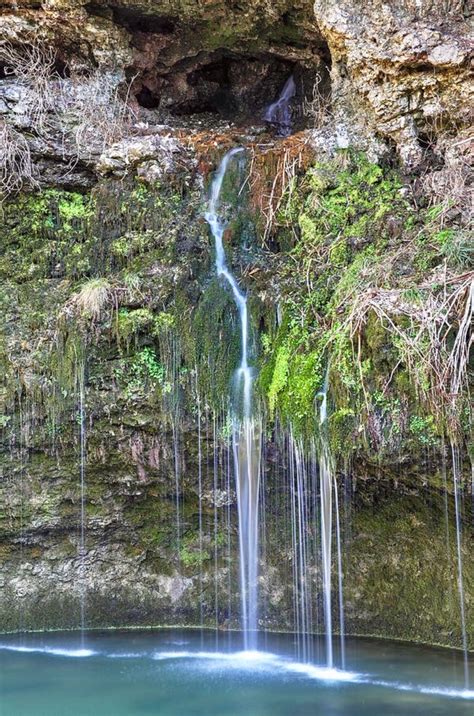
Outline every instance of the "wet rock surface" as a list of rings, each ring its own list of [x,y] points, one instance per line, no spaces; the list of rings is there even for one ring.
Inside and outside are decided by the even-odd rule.
[[[216,2],[182,0],[0,1],[0,39],[7,44],[0,61],[0,118],[30,149],[32,164],[18,189],[45,188],[51,193],[22,196],[5,218],[1,241],[2,313],[0,351],[4,380],[0,393],[1,470],[0,475],[0,630],[78,626],[80,597],[85,590],[88,626],[176,623],[238,624],[236,502],[233,484],[214,484],[216,426],[202,416],[202,462],[199,468],[195,366],[203,356],[220,394],[228,390],[228,365],[236,365],[235,318],[230,302],[215,287],[209,241],[202,217],[205,181],[225,149],[243,141],[252,144],[255,162],[267,151],[262,172],[307,166],[309,159],[358,148],[422,175],[419,182],[436,185],[438,194],[453,192],[453,174],[468,172],[468,114],[472,105],[467,3],[452,3],[451,11],[439,12],[439,4],[349,0]],[[457,578],[445,543],[454,544],[452,516],[446,532],[439,454],[427,461],[402,444],[375,463],[358,455],[350,472],[354,491],[345,528],[348,631],[455,644],[461,641],[456,593],[443,598]],[[270,520],[260,580],[268,627],[293,628],[291,585],[294,555],[282,543],[281,501],[269,480],[267,500],[276,507]],[[242,227],[251,247],[238,251],[232,226],[224,240],[253,295],[256,326],[266,311],[274,323],[283,284],[275,276],[280,246],[268,239],[271,251],[252,245],[253,230],[244,216]],[[86,336],[86,554],[83,564],[78,554],[80,500],[77,374]],[[296,94],[292,101],[292,130],[307,129],[278,151],[278,139],[267,134],[262,111],[277,99],[290,73],[295,76]],[[8,53],[31,46],[54,49],[46,101],[41,86],[24,81]],[[89,295],[106,297],[100,311],[93,303],[84,317],[76,312],[81,286],[99,278],[103,285],[89,285]],[[467,610],[472,624],[473,578],[467,525],[465,539]],[[179,351],[167,331],[175,315],[186,321]],[[272,181],[250,186],[255,204],[272,191]],[[176,457],[176,406],[171,397],[180,396],[178,457]],[[166,377],[153,356],[168,360]],[[215,346],[228,345],[224,356],[213,356]],[[204,414],[213,389],[198,403]],[[461,200],[467,187],[464,180],[458,183]],[[176,470],[180,513],[176,510]],[[394,219],[392,234],[402,231]],[[222,418],[221,436],[229,429]],[[276,450],[269,439],[268,456]]]

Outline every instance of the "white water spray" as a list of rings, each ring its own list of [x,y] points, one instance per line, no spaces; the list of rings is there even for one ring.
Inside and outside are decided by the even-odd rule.
[[[244,649],[254,649],[256,644],[258,587],[258,508],[260,469],[260,429],[252,415],[252,395],[253,375],[248,360],[248,313],[246,296],[240,289],[236,280],[227,266],[223,241],[226,222],[219,216],[220,196],[225,175],[230,162],[235,155],[243,152],[243,148],[235,148],[226,153],[215,175],[212,183],[208,208],[205,217],[210,227],[215,243],[217,275],[223,277],[230,287],[239,313],[241,330],[241,360],[235,376],[235,402],[238,407],[234,412],[233,423],[233,446],[239,521],[240,577],[242,623],[244,634]]]

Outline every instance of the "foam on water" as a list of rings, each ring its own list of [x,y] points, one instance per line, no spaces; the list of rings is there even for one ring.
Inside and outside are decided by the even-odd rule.
[[[450,698],[460,698],[470,700],[474,700],[474,690],[464,689],[458,689],[447,687],[429,686],[409,684],[405,684],[397,682],[393,682],[381,680],[373,680],[368,678],[362,680],[362,683],[366,683],[371,685],[403,691],[429,695],[442,696]]]
[[[167,660],[186,659],[214,661],[220,666],[224,665],[240,669],[245,668],[253,670],[257,667],[261,667],[274,671],[294,673],[298,673],[313,679],[331,682],[337,681],[346,682],[354,682],[360,679],[358,674],[333,668],[296,662],[290,660],[272,653],[253,650],[246,650],[238,652],[229,653],[223,652],[161,651],[153,653],[153,659],[162,661]]]
[[[258,667],[275,672],[284,672],[294,674],[299,674],[305,677],[329,684],[337,682],[349,684],[362,684],[421,694],[463,699],[474,700],[474,691],[447,687],[409,684],[373,679],[369,675],[308,663],[296,662],[269,652],[253,651],[245,651],[229,653],[224,652],[162,651],[153,653],[153,659],[162,661],[169,660],[184,659],[201,660],[209,662],[216,662],[216,666],[254,670]]]
[[[10,645],[0,644],[0,650],[10,651],[24,653],[44,653],[42,654],[74,658],[80,658],[89,657],[97,654],[98,652],[88,649],[83,648],[77,649],[58,648],[48,647],[42,647],[38,646],[32,647],[17,645]]]
[[[154,652],[152,658],[156,660],[191,659],[198,659],[209,660],[219,662],[234,663],[240,667],[247,663],[253,667],[256,663],[265,664],[273,664],[279,661],[279,657],[271,653],[249,650],[237,652],[211,652],[201,651],[197,652],[189,651],[164,651]]]
[[[301,674],[313,679],[331,682],[337,681],[346,682],[357,682],[361,680],[360,676],[356,673],[329,667],[319,666],[311,664],[296,662],[292,662],[285,665],[286,670],[292,672]]]
[[[219,669],[256,670],[270,672],[274,674],[283,673],[299,675],[329,685],[338,682],[342,684],[361,684],[406,692],[466,700],[474,700],[474,689],[460,689],[435,685],[421,685],[372,678],[369,674],[364,674],[308,663],[298,662],[273,653],[254,650],[247,650],[236,652],[195,651],[187,650],[176,651],[134,652],[99,652],[89,649],[73,649],[45,646],[27,646],[11,644],[0,644],[0,650],[22,653],[34,653],[69,658],[83,658],[101,654],[111,659],[128,658],[151,658],[156,661],[191,660],[194,666],[202,662]]]

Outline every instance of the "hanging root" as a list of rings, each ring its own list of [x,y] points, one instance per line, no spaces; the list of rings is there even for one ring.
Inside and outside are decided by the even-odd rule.
[[[123,99],[121,89],[113,73],[106,73],[96,70],[86,78],[73,74],[66,80],[60,82],[58,100],[62,115],[72,115],[77,118],[72,137],[73,150],[78,157],[90,155],[92,146],[97,152],[97,144],[102,152],[110,145],[120,140],[126,135],[132,131],[132,124],[137,119],[129,104],[129,97],[132,80],[128,84]]]
[[[55,87],[58,76],[55,71],[56,51],[37,40],[33,40],[19,49],[8,42],[0,42],[0,60],[5,67],[6,75],[14,77],[16,82],[23,90],[22,107],[31,126],[36,134],[43,135],[49,130],[50,116],[56,105]]]
[[[0,120],[0,201],[5,198],[20,191],[24,188],[34,188],[38,187],[36,168],[32,158],[29,145],[25,137],[5,122]]]
[[[283,215],[289,211],[295,188],[297,175],[306,169],[311,159],[311,153],[309,149],[307,136],[295,135],[285,140],[281,140],[277,143],[268,145],[257,145],[251,148],[251,159],[246,184],[250,189],[250,200],[252,208],[257,216],[261,217],[262,225],[262,244],[265,245],[279,223]]]
[[[450,428],[456,431],[460,417],[460,403],[463,393],[468,387],[468,364],[473,338],[471,329],[474,311],[474,271],[446,279],[442,287],[436,284],[420,286],[419,299],[409,298],[402,289],[370,288],[357,296],[344,323],[344,329],[349,333],[356,356],[360,359],[361,352],[360,343],[369,315],[374,312],[380,322],[393,337],[393,342],[399,352],[399,361],[388,378],[387,387],[397,367],[403,362],[412,377],[419,395],[430,407],[434,414],[445,414]]]

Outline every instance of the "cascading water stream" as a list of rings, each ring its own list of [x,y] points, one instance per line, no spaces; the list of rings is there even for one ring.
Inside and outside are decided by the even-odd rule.
[[[342,559],[338,495],[336,477],[332,470],[331,456],[326,432],[327,414],[327,398],[329,383],[329,367],[326,372],[323,389],[321,393],[320,416],[320,426],[321,438],[319,462],[320,483],[321,533],[321,551],[323,586],[323,606],[326,643],[326,665],[331,668],[334,662],[332,632],[332,610],[331,587],[332,559],[333,491],[334,491],[338,584],[339,627],[340,635],[341,665],[345,667],[344,611],[343,596]]]
[[[293,76],[290,76],[286,82],[277,100],[268,106],[264,114],[264,120],[277,128],[278,134],[282,136],[287,136],[291,133],[292,123],[292,119],[291,102],[296,92],[296,86]]]
[[[321,520],[321,545],[323,588],[323,606],[326,643],[326,665],[332,669],[333,663],[331,593],[331,563],[332,541],[332,476],[330,466],[330,459],[327,442],[324,438],[320,447],[320,498]],[[327,413],[328,370],[323,388],[320,409],[320,427],[324,433]]]
[[[260,428],[252,414],[252,395],[253,375],[248,360],[248,312],[246,295],[240,290],[236,280],[227,266],[223,241],[226,222],[219,216],[220,196],[225,175],[230,162],[234,156],[243,152],[243,148],[234,148],[225,154],[212,182],[208,209],[205,215],[215,242],[217,276],[224,278],[230,287],[239,313],[241,332],[241,360],[235,376],[234,398],[235,402],[233,421],[233,447],[239,522],[240,580],[242,620],[245,649],[254,649],[256,645],[258,587],[258,509],[260,470]]]

